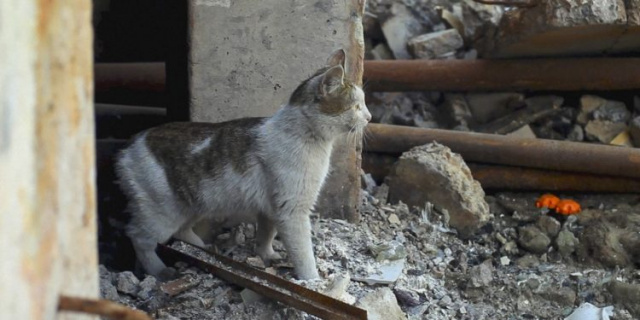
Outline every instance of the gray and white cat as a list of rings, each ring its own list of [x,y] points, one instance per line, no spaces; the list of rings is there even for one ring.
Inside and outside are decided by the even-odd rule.
[[[256,253],[265,261],[280,258],[271,246],[275,235],[279,233],[299,279],[319,278],[312,246],[310,215],[329,169],[330,158],[334,142],[351,134],[359,135],[372,116],[365,105],[363,90],[345,78],[345,53],[341,48],[331,55],[326,66],[301,83],[284,106],[270,118],[248,118],[219,123],[170,123],[141,132],[132,140],[131,144],[118,155],[116,169],[121,186],[129,201],[128,210],[133,214],[126,231],[132,241],[138,260],[149,274],[161,276],[166,267],[155,252],[156,244],[166,242],[171,237],[202,246],[203,242],[192,229],[195,224],[204,219],[212,220],[221,226],[232,226],[242,222],[257,222]]]

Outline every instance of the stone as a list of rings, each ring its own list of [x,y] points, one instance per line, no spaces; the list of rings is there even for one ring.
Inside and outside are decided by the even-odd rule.
[[[324,294],[349,304],[355,303],[356,299],[346,291],[349,285],[351,280],[350,276],[347,274],[341,274],[335,276],[323,291]]]
[[[108,282],[101,282],[100,285],[100,296],[105,299],[118,302],[117,301],[119,300],[119,296],[118,292],[116,288],[112,283]]]
[[[373,194],[377,185],[375,181],[370,173],[367,173],[361,172],[361,187],[370,194]]]
[[[579,241],[571,231],[565,229],[565,230],[560,231],[555,241],[556,246],[561,255],[567,256],[573,253],[577,248],[579,244]]]
[[[416,291],[406,288],[396,286],[393,288],[393,292],[395,295],[398,302],[401,306],[408,307],[414,307],[420,305],[421,303],[420,295]]]
[[[540,295],[544,298],[552,302],[554,302],[561,306],[573,306],[575,302],[576,298],[576,293],[573,289],[566,287],[562,287],[558,288],[552,288],[542,291]]]
[[[635,117],[631,122],[630,120],[629,129],[629,133],[631,137],[633,144],[636,148],[640,148],[640,116],[637,116],[639,117]]]
[[[581,125],[577,124],[574,124],[572,128],[567,137],[568,140],[573,141],[580,142],[584,140],[584,131]]]
[[[633,147],[633,143],[632,143],[630,135],[628,131],[623,131],[615,137],[614,138],[609,144],[624,147]]]
[[[416,59],[435,59],[442,58],[453,53],[464,46],[463,40],[457,30],[453,29],[446,30],[424,34],[413,38],[409,40],[408,45],[411,52]]]
[[[514,110],[523,106],[524,104],[524,95],[520,93],[510,92],[503,92],[501,93],[469,93],[465,95],[469,108],[473,116],[474,121],[481,124],[487,123],[506,115]]]
[[[447,93],[445,96],[445,101],[443,107],[443,112],[450,121],[457,126],[467,126],[468,124],[473,118],[467,102],[465,96],[461,94],[457,94]]]
[[[514,131],[507,134],[507,136],[519,139],[533,139],[537,138],[533,130],[531,129],[530,125],[526,125]]]
[[[593,111],[592,115],[594,120],[605,120],[613,122],[626,122],[631,118],[631,114],[624,103],[617,101],[607,100],[604,104]]]
[[[387,286],[367,294],[359,300],[356,306],[367,310],[369,320],[403,320],[407,319],[399,305],[394,293]]]
[[[263,269],[266,267],[263,260],[259,257],[255,256],[257,257],[249,257],[246,259],[246,263],[255,268],[262,269]]]
[[[117,274],[117,290],[122,293],[134,295],[139,291],[139,286],[140,282],[138,278],[130,271],[125,271]]]
[[[548,236],[535,226],[530,225],[530,226],[519,227],[518,232],[519,236],[518,239],[518,243],[525,249],[533,253],[541,254],[546,252],[548,247],[552,243]]]
[[[424,28],[420,22],[406,6],[400,3],[394,2],[391,8],[391,17],[384,21],[381,25],[384,36],[390,49],[393,53],[396,59],[410,59],[412,58],[407,48],[407,42],[412,38],[425,32]]]
[[[249,289],[243,289],[240,293],[240,295],[244,304],[251,304],[255,302],[264,300],[266,298],[265,297]]]
[[[585,128],[586,136],[589,140],[594,141],[598,141],[602,143],[608,144],[619,134],[623,132],[627,129],[627,125],[624,123],[608,121],[609,120],[592,120],[588,122]]]
[[[544,215],[539,217],[535,225],[546,234],[550,238],[554,238],[559,233],[561,226],[560,222],[556,219],[548,215]]]
[[[374,196],[382,205],[386,205],[388,203],[389,191],[389,187],[386,183],[382,183],[377,189],[374,194]]]
[[[158,282],[156,278],[152,276],[147,276],[144,280],[140,282],[139,287],[140,288],[136,295],[141,299],[144,300],[149,299],[158,289]]]
[[[402,274],[405,264],[405,258],[388,261],[383,262],[376,266],[376,272],[370,274],[363,278],[358,277],[353,279],[370,285],[381,284],[390,284],[395,283]]]
[[[450,218],[449,225],[457,230],[459,235],[464,238],[470,237],[490,219],[489,206],[484,198],[485,194],[478,182],[474,180],[469,169],[460,155],[454,153],[448,148],[437,143],[432,143],[416,147],[403,154],[396,163],[387,179],[389,186],[389,198],[392,203],[403,202],[411,207],[416,206],[422,208],[428,201],[440,208],[447,210]]]
[[[521,268],[526,269],[531,268],[537,266],[540,262],[540,260],[536,256],[529,254],[526,255],[516,260],[516,265]]]
[[[613,297],[613,301],[617,303],[625,306],[636,318],[640,318],[640,304],[637,302],[640,301],[640,284],[631,284],[622,282],[617,280],[613,280],[608,286],[608,290]]]
[[[580,111],[577,117],[576,121],[582,125],[586,125],[589,121],[593,119],[592,114],[595,110],[607,103],[606,99],[597,96],[591,95],[583,95],[580,99]]]
[[[398,217],[395,213],[393,213],[389,215],[388,220],[392,225],[400,225],[400,219]]]
[[[374,47],[371,51],[374,60],[390,60],[394,59],[394,57],[393,53],[385,43],[380,43]]]
[[[501,20],[504,10],[501,6],[481,4],[471,0],[465,0],[452,5],[453,14],[461,21],[462,29],[458,30],[464,38],[466,42],[471,42],[479,35],[483,34],[483,30],[489,27],[495,27]]]
[[[494,269],[491,260],[485,260],[482,264],[475,266],[470,269],[469,274],[470,279],[469,284],[470,287],[479,288],[489,286],[493,278],[493,271]]]
[[[376,258],[376,261],[395,260],[404,259],[407,255],[406,249],[404,247],[401,242],[395,241],[390,241],[390,242],[372,246],[369,248]]]
[[[592,261],[598,262],[607,267],[624,267],[632,264],[632,260],[625,248],[621,243],[621,237],[626,231],[608,222],[601,219],[595,219],[586,224],[580,235],[579,241],[581,245],[577,249],[579,258]]]
[[[500,258],[500,262],[502,266],[506,266],[510,265],[511,261],[508,256],[503,256]]]

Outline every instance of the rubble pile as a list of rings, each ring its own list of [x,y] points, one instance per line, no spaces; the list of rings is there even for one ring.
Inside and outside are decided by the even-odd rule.
[[[503,193],[484,197],[490,208],[490,219],[470,240],[461,240],[455,229],[449,227],[447,211],[429,202],[424,206],[410,208],[402,202],[392,205],[387,202],[389,189],[387,185],[378,186],[369,178],[368,189],[362,191],[362,221],[357,225],[334,219],[313,218],[313,243],[321,279],[312,281],[296,281],[281,243],[275,240],[275,250],[286,258],[267,267],[253,252],[255,232],[252,225],[243,225],[218,235],[218,250],[232,258],[369,310],[370,319],[554,319],[566,317],[582,303],[587,302],[600,307],[614,305],[614,319],[632,319],[639,316],[636,300],[629,300],[640,291],[640,270],[636,269],[639,244],[637,235],[640,225],[640,198],[636,196],[592,196],[580,198],[585,211],[575,219],[559,216],[535,207],[536,194],[517,194]],[[178,279],[164,284],[150,276],[140,279],[129,271],[114,273],[101,266],[101,292],[103,297],[149,312],[158,319],[316,319],[310,315],[251,293],[183,263],[177,263]],[[603,225],[616,234],[597,232]],[[176,243],[177,248],[188,250],[186,246]],[[619,268],[606,268],[615,265]]]

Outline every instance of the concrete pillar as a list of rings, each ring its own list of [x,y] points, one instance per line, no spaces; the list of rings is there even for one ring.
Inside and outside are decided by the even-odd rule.
[[[190,84],[190,117],[192,121],[206,121],[217,122],[249,116],[270,116],[286,101],[297,85],[324,64],[329,54],[342,46],[348,53],[348,76],[355,81],[361,82],[364,45],[361,20],[364,8],[364,0],[329,1],[325,0],[312,1],[302,0],[285,1],[275,0],[254,1],[248,0],[189,0]],[[357,218],[358,194],[359,190],[360,142],[349,145],[343,142],[336,147],[332,160],[333,172],[326,184],[319,202],[318,211],[325,216],[330,216],[353,220]]]
[[[74,314],[58,315],[57,306],[59,294],[94,298],[98,296],[98,283],[95,196],[91,10],[91,0],[38,1],[34,0],[0,0],[0,241],[2,256],[0,262],[0,319],[89,319],[90,317]]]

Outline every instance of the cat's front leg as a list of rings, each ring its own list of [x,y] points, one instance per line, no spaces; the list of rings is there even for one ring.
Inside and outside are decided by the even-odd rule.
[[[299,214],[299,213],[280,218],[277,222],[277,229],[281,236],[283,243],[294,266],[295,271],[299,279],[304,280],[319,278],[314,255],[311,237],[311,224],[309,214]]]

